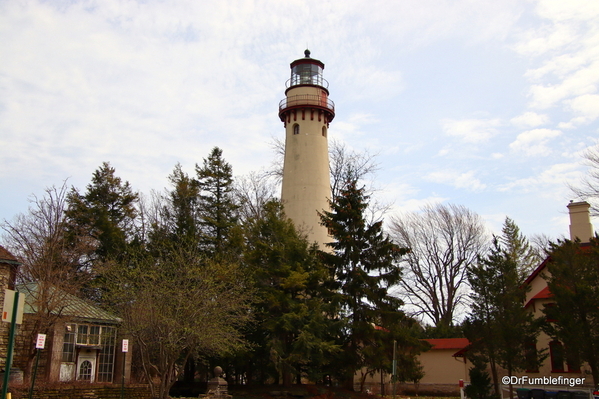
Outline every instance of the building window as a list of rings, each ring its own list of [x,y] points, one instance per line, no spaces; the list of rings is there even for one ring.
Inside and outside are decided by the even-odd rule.
[[[293,134],[295,135],[299,135],[299,124],[294,124],[293,127]]]
[[[67,324],[65,327],[65,333],[64,337],[63,346],[62,362],[75,362],[75,346],[76,328],[76,324]]]
[[[94,325],[79,325],[77,333],[77,345],[86,345],[95,346],[99,345],[100,341],[100,326]]]
[[[564,372],[564,352],[563,345],[558,341],[553,341],[549,343],[552,373],[560,372]]]
[[[322,129],[322,135],[323,137],[327,137],[327,130],[326,126],[323,126]]]
[[[91,381],[92,369],[92,364],[90,361],[86,360],[80,364],[79,373],[79,378],[77,379],[84,381]]]
[[[98,363],[97,382],[113,382],[115,352],[116,340],[116,329],[112,327],[102,326],[101,329],[100,342],[101,350],[98,355]]]
[[[65,331],[62,358],[62,362],[67,363],[76,363],[76,346],[92,346],[98,348],[97,377],[97,382],[113,382],[114,368],[116,348],[116,327],[86,324],[66,324]],[[79,379],[90,380],[87,378],[81,378],[84,374],[81,365],[79,368]]]

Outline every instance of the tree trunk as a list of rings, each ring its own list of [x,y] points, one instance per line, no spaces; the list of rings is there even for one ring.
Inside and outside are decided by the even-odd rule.
[[[292,378],[291,367],[288,363],[284,361],[283,363],[282,372],[282,376],[283,386],[286,387],[290,387],[292,384]]]
[[[500,390],[498,377],[496,364],[494,359],[491,359],[489,362],[490,365],[494,388],[496,395],[500,395]]]
[[[190,356],[185,364],[183,380],[187,383],[193,383],[195,379],[195,373],[196,369],[195,364],[195,358],[194,356]]]

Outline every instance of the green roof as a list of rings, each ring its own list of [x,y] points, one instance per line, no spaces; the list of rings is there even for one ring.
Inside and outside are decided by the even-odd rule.
[[[56,303],[52,306],[51,313],[55,315],[59,315],[76,319],[81,319],[85,321],[110,324],[118,324],[122,322],[122,319],[86,300],[82,299],[58,289],[54,287],[49,287],[48,296]],[[36,313],[38,305],[37,300],[39,293],[39,283],[29,283],[15,287],[19,292],[26,294],[25,302],[24,313],[28,314]]]

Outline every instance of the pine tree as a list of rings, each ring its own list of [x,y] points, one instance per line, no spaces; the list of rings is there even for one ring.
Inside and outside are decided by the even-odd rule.
[[[111,259],[120,259],[126,251],[127,244],[134,236],[137,211],[138,194],[133,191],[128,182],[124,182],[115,175],[115,170],[108,162],[104,162],[100,168],[93,173],[91,182],[87,187],[85,194],[81,194],[73,187],[67,198],[68,207],[66,214],[69,221],[71,231],[83,232],[97,242],[97,247],[92,257],[102,262]]]
[[[521,232],[519,228],[512,219],[506,217],[502,230],[502,234],[499,238],[499,241],[505,251],[517,264],[518,269],[522,276],[527,277],[538,265],[542,259],[532,246],[530,244],[528,240]]]
[[[578,241],[564,240],[551,244],[550,262],[548,264],[547,284],[552,295],[553,303],[544,309],[547,319],[556,321],[546,325],[546,332],[552,337],[561,341],[565,345],[566,356],[571,366],[577,366],[583,361],[588,363],[593,377],[594,385],[599,384],[599,288],[597,283],[599,279],[599,237],[593,237],[588,244],[582,244]]]
[[[210,253],[223,254],[226,250],[229,237],[232,230],[237,224],[238,219],[237,212],[239,207],[234,200],[232,168],[222,157],[222,150],[215,146],[208,158],[204,159],[202,168],[196,165],[197,180],[200,191],[200,214],[204,237],[204,243],[206,250]]]
[[[472,301],[471,312],[464,324],[464,333],[471,343],[470,356],[477,355],[479,363],[486,362],[490,367],[496,393],[500,393],[497,367],[502,366],[510,376],[515,372],[535,368],[540,360],[540,355],[532,345],[539,333],[540,321],[534,319],[532,313],[522,306],[526,297],[526,289],[523,285],[523,278],[512,255],[502,248],[497,237],[494,237],[493,245],[488,256],[480,259],[478,263],[468,271],[468,279],[472,289],[470,297]]]
[[[369,205],[363,189],[357,187],[356,181],[349,181],[331,204],[331,212],[324,211],[321,215],[322,223],[328,230],[335,241],[327,244],[333,251],[322,253],[334,282],[332,289],[336,294],[340,309],[340,316],[347,325],[340,337],[344,352],[342,377],[348,387],[353,385],[353,373],[363,366],[363,345],[373,334],[374,330],[372,324],[378,321],[383,312],[400,312],[402,301],[388,294],[388,289],[400,281],[401,273],[396,261],[408,251],[394,244],[382,230],[382,221],[367,223],[363,214]]]
[[[171,241],[176,242],[182,245],[188,245],[198,247],[200,238],[199,217],[199,191],[198,182],[194,179],[189,177],[182,169],[181,165],[177,164],[171,174],[168,178],[172,186],[160,208],[161,221],[154,221],[153,231],[153,235],[160,234],[164,235]]]
[[[316,247],[309,244],[306,238],[297,232],[292,222],[284,215],[282,203],[275,201],[271,201],[264,205],[263,217],[250,221],[247,233],[247,248],[245,252],[245,262],[256,286],[257,300],[254,309],[257,322],[257,328],[252,335],[258,351],[266,355],[265,360],[270,359],[272,367],[263,363],[262,368],[276,370],[275,379],[282,375],[282,384],[288,386],[292,383],[292,375],[296,375],[300,381],[302,375],[308,376],[313,382],[322,379],[324,365],[330,361],[331,356],[337,349],[331,337],[331,326],[335,321],[327,315],[333,314],[323,282],[329,277],[327,271],[318,258]]]
[[[83,294],[90,299],[100,302],[106,301],[106,292],[112,289],[105,282],[104,277],[100,271],[105,264],[112,262],[120,263],[126,259],[131,249],[131,243],[136,241],[136,224],[138,213],[137,207],[139,198],[137,193],[132,190],[128,182],[124,182],[115,174],[115,170],[108,162],[104,162],[94,173],[85,193],[81,194],[73,187],[67,197],[67,209],[65,213],[67,221],[67,235],[70,241],[74,242],[84,237],[92,243],[93,249],[79,257],[82,262],[82,267],[92,274],[93,278],[83,289]]]

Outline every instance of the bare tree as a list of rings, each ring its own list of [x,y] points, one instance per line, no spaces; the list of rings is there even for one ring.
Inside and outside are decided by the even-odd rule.
[[[591,205],[591,213],[596,216],[599,215],[599,141],[595,146],[589,147],[583,154],[584,162],[589,168],[588,174],[583,179],[580,186],[569,185],[573,192],[581,198],[588,201]]]
[[[145,245],[129,252],[127,257],[104,265],[103,276],[110,289],[106,294],[115,311],[123,318],[125,331],[132,337],[140,354],[143,371],[155,397],[162,399],[168,398],[168,392],[183,370],[188,359],[199,354],[217,356],[233,351],[245,345],[240,330],[250,318],[249,304],[252,292],[239,265],[231,261],[216,260],[209,257],[196,245],[182,245],[181,237],[161,233],[169,229],[163,225],[173,223],[163,210],[168,198],[156,193],[148,205],[149,209],[143,211],[152,230],[144,241]]]
[[[366,149],[362,152],[350,151],[345,144],[333,140],[329,148],[331,183],[331,189],[333,198],[337,197],[341,190],[345,189],[348,182],[359,182],[366,185],[366,191],[370,193],[374,190],[373,186],[374,176],[379,167],[375,161],[376,155],[370,154]]]
[[[551,250],[551,243],[557,240],[545,234],[541,233],[539,234],[533,234],[530,238],[530,242],[535,251],[540,259],[543,260],[548,256]],[[566,238],[562,236],[561,239]]]
[[[243,222],[255,218],[260,219],[263,213],[264,205],[275,197],[276,185],[270,176],[266,175],[260,175],[256,173],[250,173],[250,174],[236,178],[234,190],[237,202],[240,206],[239,211],[240,217]]]
[[[329,147],[329,164],[331,179],[331,184],[332,198],[334,198],[339,194],[340,190],[344,189],[347,182],[356,181],[367,186],[367,192],[373,192],[373,177],[380,166],[375,162],[376,154],[372,154],[367,151],[359,152],[349,150],[345,144],[335,140],[331,140]],[[266,174],[276,178],[279,183],[282,180],[285,149],[285,145],[284,141],[278,138],[274,138],[271,144],[275,156],[270,169]]]
[[[482,219],[476,214],[463,206],[450,204],[437,204],[424,206],[419,213],[408,213],[392,219],[390,228],[392,236],[399,246],[410,248],[410,252],[403,257],[404,277],[399,286],[399,294],[406,303],[412,305],[416,310],[415,314],[426,317],[438,327],[451,327],[467,299],[466,287],[467,283],[466,271],[477,259],[478,255],[485,252],[488,240]]]
[[[65,213],[66,205],[67,189],[66,182],[60,187],[50,187],[45,190],[45,195],[40,198],[33,196],[28,212],[16,216],[12,222],[4,221],[0,226],[4,230],[3,239],[5,245],[19,260],[22,264],[18,274],[19,290],[27,294],[28,303],[35,312],[31,318],[33,325],[28,337],[30,344],[26,378],[31,370],[35,353],[34,338],[38,333],[50,333],[53,327],[61,318],[70,294],[78,294],[83,285],[87,283],[91,276],[87,271],[81,268],[81,260],[90,253],[94,248],[91,240],[75,234],[67,235]]]
[[[285,141],[278,137],[273,137],[271,144],[271,148],[274,153],[274,157],[272,161],[269,169],[265,173],[268,177],[273,177],[278,184],[280,184],[282,180],[283,176],[284,161],[285,149]]]

